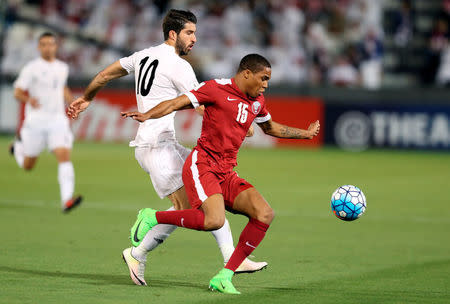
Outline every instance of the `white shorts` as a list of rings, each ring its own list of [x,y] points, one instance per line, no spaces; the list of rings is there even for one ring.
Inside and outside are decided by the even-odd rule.
[[[167,142],[157,147],[135,147],[135,157],[140,165],[150,176],[153,185],[156,192],[161,199],[171,194],[183,186],[182,175],[182,171],[185,160],[187,158],[191,151],[174,141]]]
[[[46,147],[50,152],[57,148],[65,148],[72,149],[73,141],[73,135],[70,129],[68,122],[63,120],[57,120],[53,122],[48,122],[44,125],[32,125],[25,123],[20,132],[22,142],[24,149],[24,155],[30,157],[37,157]]]

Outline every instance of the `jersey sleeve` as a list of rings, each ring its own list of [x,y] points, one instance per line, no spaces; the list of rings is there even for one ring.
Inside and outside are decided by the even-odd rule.
[[[200,83],[197,87],[190,91],[184,94],[190,99],[190,100],[192,104],[195,108],[201,105],[211,104],[215,103],[214,97],[215,81],[210,80],[205,82]]]
[[[18,77],[14,83],[14,88],[19,88],[25,91],[28,90],[31,84],[32,80],[32,73],[30,65],[26,65],[20,72]]]
[[[188,62],[184,62],[183,68],[182,69],[178,69],[175,71],[176,75],[174,75],[173,79],[172,77],[174,85],[178,91],[182,93],[187,92],[197,87],[199,84],[197,80],[196,76],[192,67]]]
[[[122,67],[129,73],[134,72],[135,70],[135,63],[137,55],[137,52],[136,52],[131,55],[130,56],[121,58],[119,61]]]
[[[271,118],[271,116],[266,106],[266,103],[264,102],[262,102],[262,107],[260,111],[254,120],[254,122],[260,124],[269,121]]]

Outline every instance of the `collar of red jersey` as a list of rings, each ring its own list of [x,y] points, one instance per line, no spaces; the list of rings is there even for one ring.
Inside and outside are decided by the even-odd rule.
[[[236,84],[235,82],[235,78],[234,77],[230,79],[232,80],[231,81],[232,85],[231,85],[235,90],[239,96],[240,97],[244,99],[252,101],[256,101],[257,100],[259,96],[255,98],[243,93]]]

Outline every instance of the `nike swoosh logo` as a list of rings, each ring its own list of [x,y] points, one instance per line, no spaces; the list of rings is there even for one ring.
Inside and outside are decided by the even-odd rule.
[[[255,249],[257,247],[252,245],[251,245],[247,240],[246,245]]]
[[[233,99],[228,96],[227,99],[229,101],[235,101],[239,99]]]
[[[138,225],[135,231],[134,236],[134,241],[136,242],[140,242],[140,241],[137,236],[138,230],[142,221],[143,220],[141,220]]]
[[[184,224],[184,218],[182,218],[181,221],[181,226],[184,227],[185,227]]]
[[[222,282],[221,281],[221,285],[224,290],[227,288],[224,286]]]
[[[145,283],[141,280],[139,278],[134,272],[132,269],[131,271],[133,275],[138,281],[141,285],[145,285]]]

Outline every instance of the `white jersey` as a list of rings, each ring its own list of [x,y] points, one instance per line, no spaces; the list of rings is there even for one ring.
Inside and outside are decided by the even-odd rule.
[[[188,62],[176,54],[175,48],[167,44],[163,44],[145,49],[135,53],[128,57],[120,58],[120,64],[128,73],[135,72],[135,88],[138,111],[143,113],[151,109],[163,101],[175,98],[180,95],[193,89],[198,83],[194,71]],[[130,146],[145,147],[157,146],[161,143],[175,139],[174,117],[176,113],[172,113],[159,119],[150,119],[140,124],[134,141],[130,142]]]
[[[66,86],[69,70],[68,65],[60,60],[47,61],[42,58],[38,58],[31,61],[24,66],[14,84],[14,88],[19,88],[28,92],[30,97],[36,98],[41,107],[35,109],[27,102],[25,106],[25,124],[31,125],[44,123],[61,119],[68,121],[65,111],[64,94],[64,87]]]

